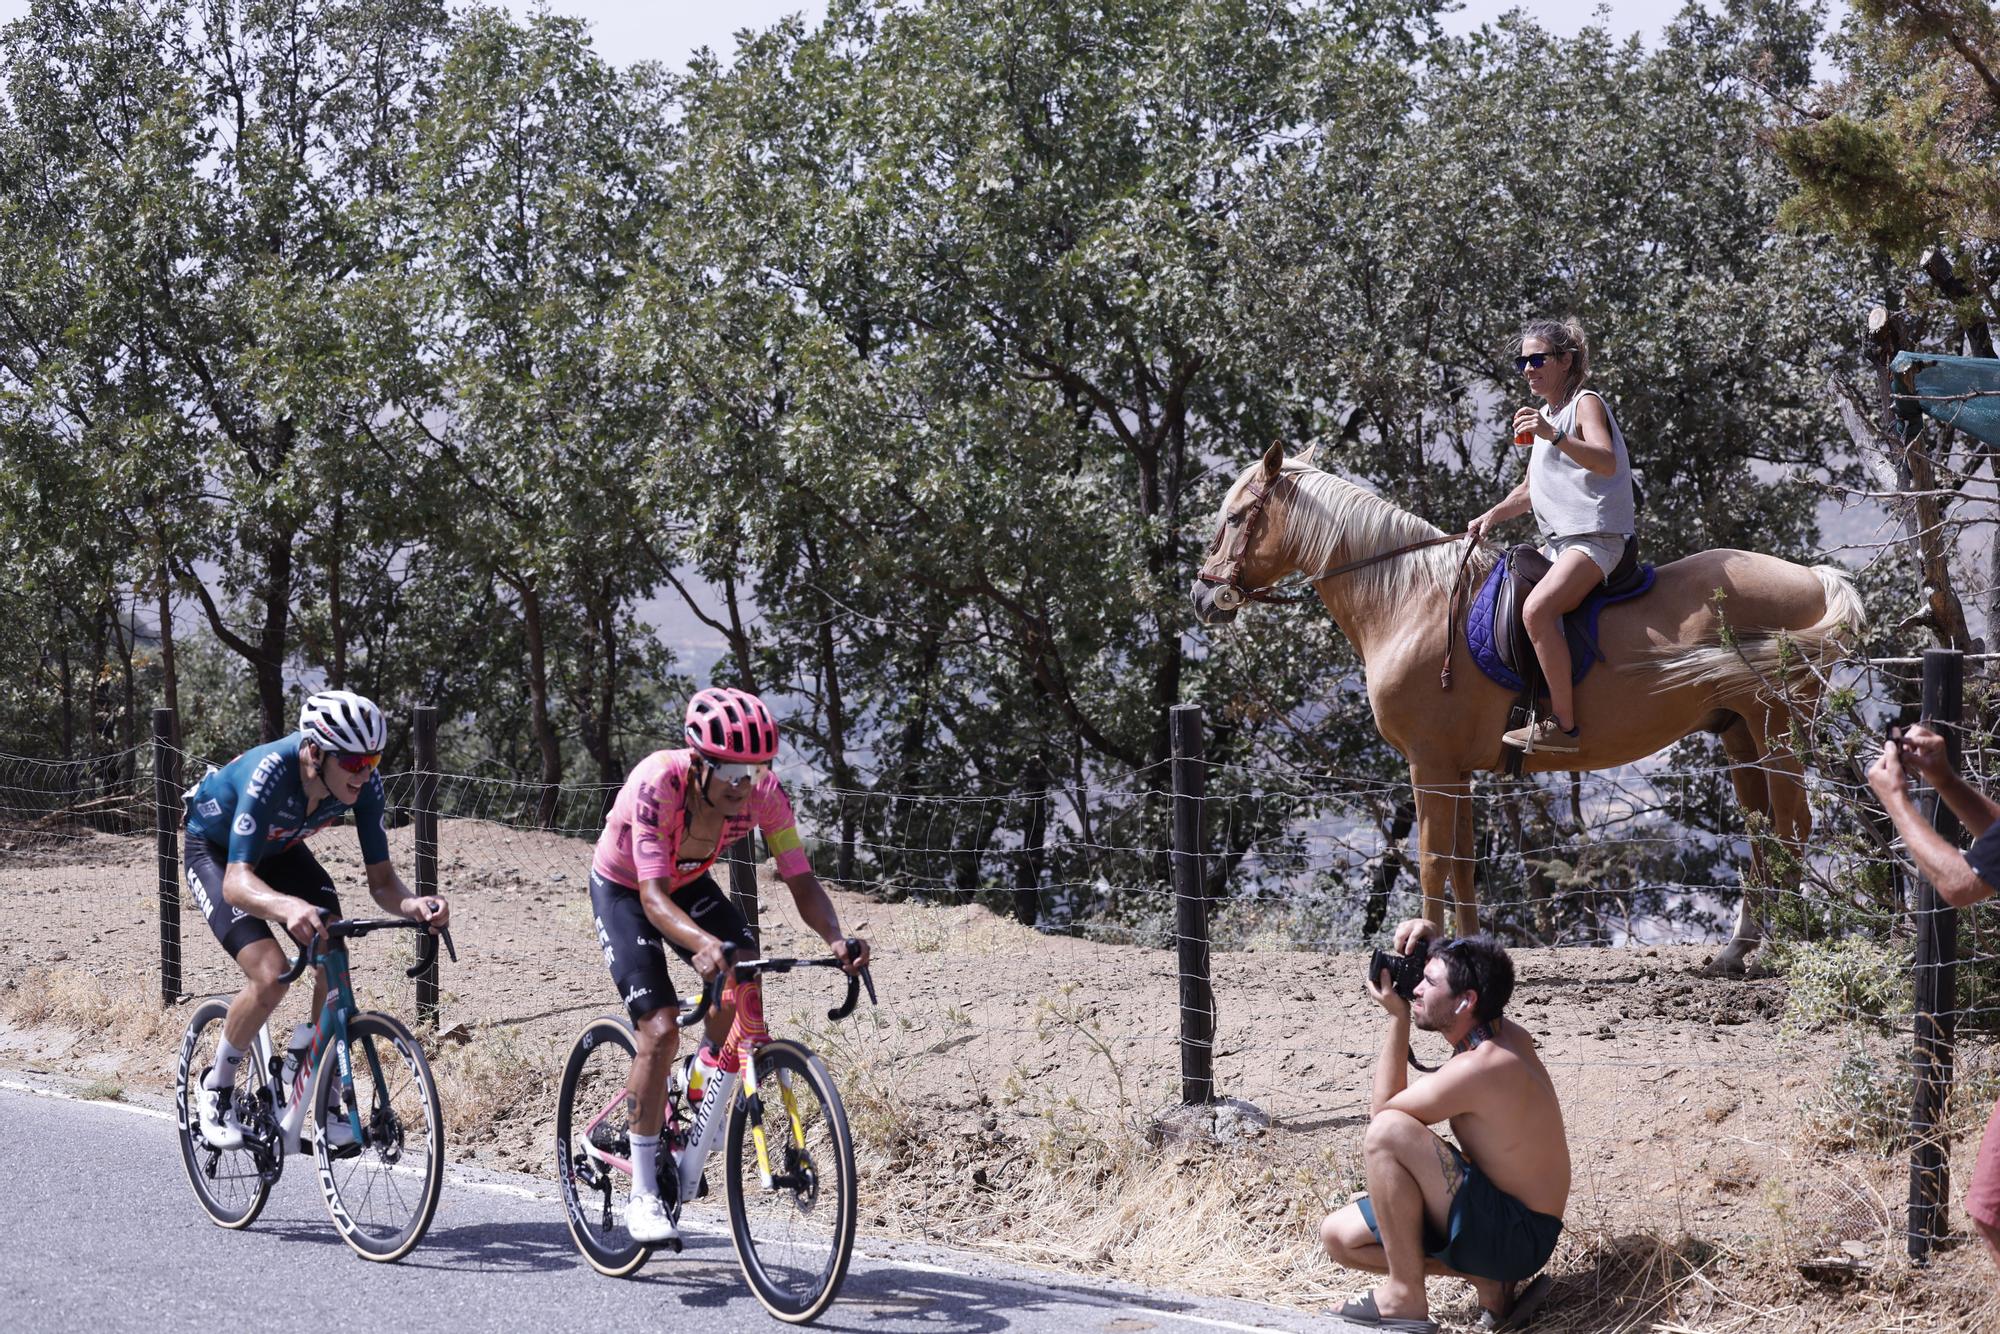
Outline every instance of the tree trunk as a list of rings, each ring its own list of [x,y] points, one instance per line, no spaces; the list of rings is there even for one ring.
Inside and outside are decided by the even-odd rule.
[[[290,535],[275,535],[266,547],[265,616],[254,656],[250,659],[258,688],[262,726],[262,742],[268,743],[287,735],[292,729],[285,694],[283,672],[289,623],[293,554]]]
[[[178,684],[172,612],[172,581],[165,555],[165,537],[163,525],[156,524],[155,530],[160,552],[157,575],[157,590],[162,669],[162,703],[171,713],[171,742],[177,748],[181,745],[182,732],[178,696]]]
[[[736,587],[736,580],[733,571],[725,577],[722,584],[728,618],[728,638],[738,677],[739,688],[754,693],[757,688],[750,655],[750,639],[742,618]]]
[[[542,610],[537,589],[531,578],[518,581],[509,580],[521,597],[524,626],[529,647],[530,665],[531,724],[540,758],[540,790],[536,816],[537,826],[546,829],[554,827],[562,773],[562,764],[558,740],[549,712],[548,674]]]
[[[337,497],[334,503],[327,559],[329,626],[332,644],[328,683],[333,689],[345,689],[347,650],[343,623],[341,579],[343,550],[342,541],[344,522],[344,497]]]

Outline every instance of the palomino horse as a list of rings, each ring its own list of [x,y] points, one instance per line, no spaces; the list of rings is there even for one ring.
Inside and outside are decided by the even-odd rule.
[[[1375,495],[1310,465],[1311,454],[1288,459],[1276,444],[1237,479],[1223,501],[1217,538],[1191,594],[1202,624],[1228,623],[1238,608],[1289,575],[1305,575],[1361,657],[1371,709],[1380,734],[1408,761],[1417,798],[1420,879],[1427,917],[1442,926],[1446,882],[1452,887],[1459,933],[1477,931],[1471,774],[1502,767],[1502,736],[1513,695],[1471,665],[1462,610],[1453,616],[1465,544]],[[1717,732],[1732,763],[1732,781],[1741,807],[1768,818],[1776,838],[1801,848],[1811,829],[1799,762],[1787,746],[1792,717],[1817,705],[1817,680],[1802,664],[1829,660],[1863,628],[1864,608],[1846,573],[1832,566],[1803,567],[1769,555],[1716,549],[1660,566],[1651,592],[1603,610],[1598,637],[1605,661],[1576,687],[1582,750],[1574,755],[1526,755],[1525,770],[1596,770],[1641,759],[1698,730]],[[1761,938],[1758,892],[1768,877],[1755,843],[1733,937],[1712,967],[1738,973]],[[1478,550],[1463,573],[1475,591],[1496,557]],[[1459,668],[1448,687],[1439,680],[1448,645]]]

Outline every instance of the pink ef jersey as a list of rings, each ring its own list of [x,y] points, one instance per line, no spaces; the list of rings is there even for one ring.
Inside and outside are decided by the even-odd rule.
[[[618,795],[595,849],[594,870],[610,881],[636,890],[645,879],[664,879],[672,891],[697,880],[716,859],[716,853],[695,860],[680,860],[679,851],[689,820],[687,805],[694,753],[687,749],[657,751],[634,767]],[[754,780],[752,796],[740,815],[727,818],[717,844],[718,853],[756,827],[762,831],[780,876],[792,876],[812,869],[796,830],[793,809],[775,774],[767,770]]]

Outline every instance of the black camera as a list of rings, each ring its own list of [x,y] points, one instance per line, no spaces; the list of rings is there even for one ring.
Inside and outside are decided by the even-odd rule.
[[[1391,988],[1407,1002],[1413,999],[1414,990],[1422,979],[1430,948],[1428,936],[1420,936],[1412,943],[1409,954],[1399,955],[1380,949],[1373,950],[1368,972],[1369,983],[1373,986],[1384,971],[1389,972]]]

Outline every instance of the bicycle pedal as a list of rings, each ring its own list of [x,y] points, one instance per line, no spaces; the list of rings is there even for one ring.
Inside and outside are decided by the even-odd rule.
[[[681,1237],[676,1236],[661,1244],[661,1249],[666,1249],[675,1254],[680,1254],[684,1248],[684,1243]]]

